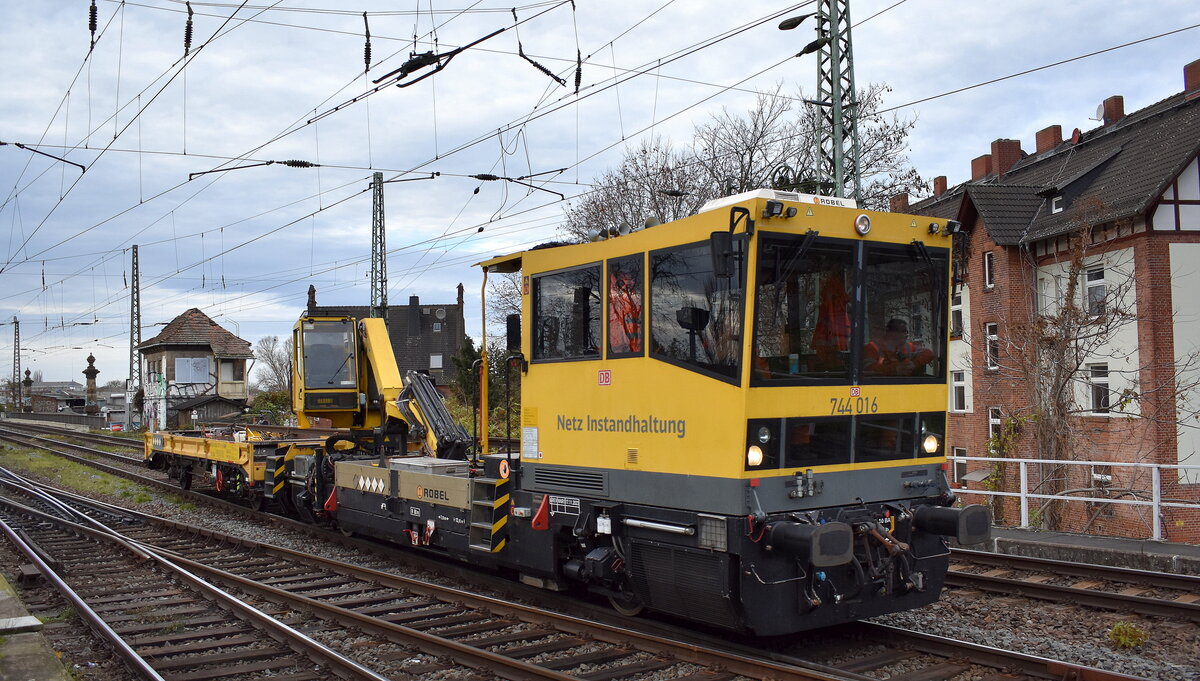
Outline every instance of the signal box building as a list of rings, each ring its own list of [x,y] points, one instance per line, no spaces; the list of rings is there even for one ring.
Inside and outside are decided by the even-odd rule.
[[[153,430],[194,426],[193,421],[216,420],[241,412],[248,399],[247,361],[253,358],[250,343],[224,329],[197,308],[192,308],[175,318],[156,336],[138,345],[144,379],[143,415],[145,424]]]
[[[1045,459],[1056,449],[1045,442],[1047,431],[1069,434],[1072,460],[1101,462],[1092,466],[1035,465],[1027,468],[1027,491],[1126,500],[1154,497],[1186,502],[1200,500],[1200,473],[1161,468],[1162,482],[1155,491],[1150,470],[1106,465],[1102,462],[1200,465],[1200,429],[1195,412],[1200,374],[1194,365],[1200,336],[1200,60],[1185,66],[1184,91],[1128,114],[1121,96],[1110,97],[1101,104],[1102,124],[1091,130],[1066,133],[1056,124],[1039,131],[1030,152],[1018,140],[1000,139],[972,162],[971,179],[949,189],[945,176],[934,179],[934,196],[908,207],[907,195],[894,196],[891,209],[959,220],[962,226],[955,253],[957,287],[951,300],[950,453],[959,457],[995,457],[997,462],[956,463],[953,477],[962,489],[1020,490],[1019,466],[1003,464],[1006,458]],[[1144,538],[1156,527],[1165,540],[1200,543],[1200,513],[1166,506],[1156,520],[1145,506],[1056,501],[1061,514],[1051,529]],[[1048,396],[1066,392],[1068,417],[1037,435]],[[1018,498],[992,497],[998,524],[1020,525]],[[1030,526],[1046,525],[1036,499]]]

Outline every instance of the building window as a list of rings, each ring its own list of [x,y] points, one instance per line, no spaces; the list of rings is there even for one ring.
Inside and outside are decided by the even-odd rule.
[[[1107,364],[1088,364],[1089,378],[1090,408],[1093,413],[1102,414],[1110,412],[1109,370]]]
[[[430,355],[429,366],[431,370],[437,369],[439,370],[443,368],[443,355],[440,353],[435,353]]]
[[[990,370],[994,370],[999,368],[999,362],[1000,346],[998,334],[998,325],[995,323],[989,323],[985,325],[986,345],[985,351],[986,357],[986,368]]]
[[[1063,199],[1062,195],[1058,195],[1053,197],[1051,207],[1053,213],[1059,213],[1063,211]]]
[[[951,321],[950,336],[961,336],[964,328],[963,319],[962,298],[961,294],[956,294],[952,296],[951,307]]]
[[[986,288],[993,288],[995,284],[994,254],[992,251],[984,252],[984,257],[983,261],[984,267],[984,283]]]
[[[441,332],[442,330],[442,323],[438,322],[434,322],[436,323],[433,323],[433,332]]]
[[[999,441],[1002,431],[1002,419],[1000,407],[992,407],[988,409],[988,432],[989,436],[988,443],[988,450],[990,454],[996,454]]]
[[[1088,269],[1085,274],[1085,293],[1086,297],[1085,304],[1087,312],[1090,316],[1097,317],[1105,314],[1105,305],[1107,294],[1104,269],[1102,266]]]
[[[244,381],[244,360],[220,360],[220,380],[224,382],[237,381]]]
[[[952,398],[951,411],[964,412],[967,410],[966,393],[966,371],[951,371],[952,391]]]
[[[967,449],[963,447],[954,447],[951,454],[952,472],[952,482],[961,484],[962,479],[967,473],[967,462],[965,458],[967,455]]]

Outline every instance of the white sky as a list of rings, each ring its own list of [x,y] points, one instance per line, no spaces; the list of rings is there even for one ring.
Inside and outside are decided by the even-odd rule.
[[[380,169],[387,179],[442,173],[437,179],[386,185],[390,303],[453,302],[457,283],[467,286],[468,334],[479,337],[479,259],[553,239],[565,205],[555,194],[465,177],[484,172],[513,177],[565,168],[543,187],[571,197],[587,190],[589,179],[618,163],[625,145],[655,133],[680,144],[714,111],[749,107],[753,88],[815,91],[815,56],[786,60],[814,37],[811,19],[794,32],[779,32],[774,19],[676,59],[725,32],[754,24],[796,6],[778,2],[694,0],[540,2],[519,6],[516,32],[509,3],[477,2],[411,2],[293,0],[249,3],[227,22],[237,3],[196,3],[191,55],[182,61],[186,7],[172,0],[98,1],[98,41],[89,59],[88,1],[0,2],[0,142],[0,263],[0,358],[12,358],[12,316],[21,320],[22,368],[41,369],[46,380],[80,380],[89,352],[96,354],[101,383],[128,375],[129,245],[140,245],[143,340],[184,310],[196,306],[251,343],[266,335],[287,336],[315,283],[320,304],[368,304],[371,212],[370,175]],[[1182,90],[1183,65],[1200,57],[1200,29],[1193,29],[911,106],[917,100],[1200,23],[1200,4],[1192,0],[951,2],[939,0],[856,0],[851,9],[857,83],[883,82],[893,88],[884,104],[918,120],[909,156],[923,176],[947,175],[951,185],[969,178],[970,162],[1001,137],[1018,139],[1031,152],[1035,132],[1051,124],[1090,129],[1097,104],[1112,94],[1122,94],[1130,112]],[[506,27],[511,29],[458,55],[442,72],[408,88],[390,87],[307,126],[303,123],[373,87],[363,76],[363,11],[369,12],[374,79],[400,66],[413,48],[431,50],[433,24],[441,53]],[[267,166],[189,177],[189,173],[289,158],[322,164],[320,170]],[[525,52],[569,81],[561,88],[517,55],[518,33]],[[579,98],[571,83],[577,47],[586,59]],[[87,172],[12,145],[18,142],[86,166]]]

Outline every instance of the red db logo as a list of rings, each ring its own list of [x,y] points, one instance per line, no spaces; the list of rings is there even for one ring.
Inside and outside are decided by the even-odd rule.
[[[612,374],[611,370],[598,370],[598,386],[608,386],[612,384]]]

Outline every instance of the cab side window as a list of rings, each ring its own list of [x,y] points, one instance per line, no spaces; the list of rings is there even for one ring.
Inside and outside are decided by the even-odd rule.
[[[599,358],[601,337],[600,298],[601,267],[599,263],[579,268],[536,276],[532,279],[533,311],[533,360],[590,359]]]
[[[607,298],[608,354],[610,358],[643,356],[644,311],[643,299],[643,254],[637,254],[608,260]]]
[[[709,243],[703,242],[652,252],[650,256],[650,353],[652,357],[736,384],[739,380],[742,340],[743,300],[741,279],[737,276],[721,278],[714,275]]]

